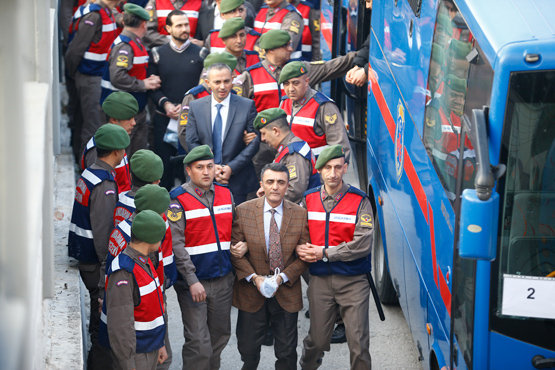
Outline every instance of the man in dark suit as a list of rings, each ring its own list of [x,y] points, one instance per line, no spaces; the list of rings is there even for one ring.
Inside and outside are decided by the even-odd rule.
[[[300,276],[308,266],[296,256],[295,251],[296,246],[304,243],[309,239],[307,213],[303,208],[283,198],[288,187],[289,171],[283,164],[272,163],[263,167],[261,175],[265,196],[245,203],[237,208],[232,231],[232,255],[231,260],[237,274],[233,292],[233,305],[239,309],[236,334],[244,370],[256,369],[260,359],[260,352],[266,329],[270,322],[274,331],[275,339],[276,369],[296,369],[297,326],[298,311],[303,308]],[[267,275],[275,273],[275,284],[269,293],[265,289],[272,280]]]
[[[187,146],[190,150],[200,145],[207,144],[213,149],[216,166],[216,181],[221,184],[227,184],[234,195],[235,203],[239,204],[245,201],[248,193],[256,191],[258,187],[257,180],[252,159],[259,148],[259,137],[246,146],[243,141],[243,135],[245,131],[249,133],[254,132],[253,121],[257,114],[254,102],[230,93],[232,89],[232,72],[227,64],[215,63],[207,71],[207,82],[211,90],[211,95],[191,102],[189,109],[186,137]],[[234,58],[230,53],[221,53],[222,60]]]

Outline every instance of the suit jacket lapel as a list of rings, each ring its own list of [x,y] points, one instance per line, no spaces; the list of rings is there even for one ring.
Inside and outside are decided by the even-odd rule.
[[[285,238],[287,234],[287,230],[291,221],[292,215],[292,213],[291,204],[290,204],[284,200],[283,203],[283,213],[280,230],[280,239],[281,241],[285,240]],[[282,246],[282,251],[283,249],[283,244]]]
[[[212,128],[211,109],[212,109],[211,104],[212,99],[211,95],[209,95],[205,102],[206,106],[204,110],[206,127],[207,127],[208,133],[210,140],[210,147],[212,147]]]
[[[226,137],[229,131],[233,121],[234,116],[237,106],[236,102],[234,98],[234,94],[230,92],[230,102],[228,112],[226,125],[224,134],[223,139],[225,140]]]
[[[257,208],[256,210],[257,218],[256,216],[257,228],[259,235],[259,240],[261,240],[263,244],[263,249],[266,256],[267,257],[268,257],[268,253],[266,244],[265,240],[264,223],[264,204],[265,198],[264,197],[260,198],[259,197],[259,201],[255,203]]]

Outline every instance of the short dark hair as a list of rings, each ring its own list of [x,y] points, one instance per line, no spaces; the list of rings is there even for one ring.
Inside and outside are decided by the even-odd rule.
[[[186,13],[178,9],[174,9],[176,10],[173,10],[167,15],[166,20],[166,25],[171,26],[172,26],[172,18],[173,16],[177,16],[186,15]]]
[[[114,150],[101,149],[97,147],[96,148],[97,154],[97,158],[104,158],[109,156],[113,151]]]
[[[270,129],[274,127],[276,127],[285,132],[287,132],[291,131],[291,129],[287,121],[286,117],[281,117],[277,119],[276,119],[265,126],[265,128]]]
[[[124,26],[132,28],[136,28],[141,26],[142,22],[146,22],[147,21],[133,14],[124,11],[123,16],[123,22]]]
[[[142,180],[136,175],[134,174],[132,170],[130,170],[131,174],[131,183],[132,185],[140,188],[141,187],[150,184],[149,182],[146,182]]]
[[[130,243],[139,243],[143,241],[138,238],[138,237],[134,235],[133,231],[131,229],[131,234]]]
[[[289,182],[289,172],[287,168],[284,164],[272,162],[272,163],[267,164],[263,167],[261,171],[260,177],[261,181],[265,172],[265,171],[270,170],[276,172],[283,172],[287,174],[287,178]]]

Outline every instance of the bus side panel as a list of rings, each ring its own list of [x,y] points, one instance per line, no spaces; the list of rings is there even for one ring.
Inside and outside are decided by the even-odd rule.
[[[375,167],[381,172],[398,221],[390,221],[386,212],[385,228],[387,238],[396,238],[397,244],[388,239],[390,271],[394,282],[406,281],[407,286],[397,289],[412,294],[407,299],[420,303],[403,308],[413,331],[415,340],[422,341],[421,333],[425,330],[426,308],[424,292],[428,293],[436,306],[443,330],[448,333],[450,327],[451,284],[454,226],[454,212],[425,149],[418,129],[423,123],[415,124],[411,108],[424,110],[424,101],[416,105],[411,90],[407,90],[408,97],[403,95],[402,79],[397,74],[407,73],[407,69],[396,65],[389,52],[391,48],[388,32],[391,28],[380,29],[380,21],[383,25],[391,15],[386,13],[381,19],[381,8],[394,7],[391,1],[387,5],[380,4],[373,12],[373,22],[370,57],[370,66],[377,72],[378,82],[370,84],[368,104],[369,116],[368,144],[373,147],[378,163]],[[430,54],[421,48],[421,60],[429,60]],[[392,253],[393,247],[397,252],[408,239],[406,251]],[[395,259],[402,255],[406,258],[403,264]],[[401,148],[402,155],[395,155],[395,149]],[[407,270],[406,274],[398,268],[403,265]],[[405,233],[401,239],[397,234],[401,232]],[[429,33],[431,45],[432,25]],[[399,272],[405,276],[400,278]]]
[[[431,348],[433,348],[436,353],[438,360],[440,370],[444,366],[449,365],[448,363],[450,358],[449,353],[450,353],[449,338],[448,331],[445,330],[435,305],[429,295],[428,300],[428,322],[431,326],[431,334],[429,338]],[[462,367],[457,367],[457,370],[462,370]],[[428,367],[429,369],[429,362]]]
[[[334,10],[333,6],[327,1],[322,1],[321,6],[321,13],[320,24],[321,28],[320,39],[320,45],[322,60],[326,61],[332,59],[332,46],[333,34],[334,30],[333,28]],[[331,82],[324,82],[320,84],[319,91],[327,96],[331,96]]]
[[[374,189],[376,196],[381,196],[383,201],[383,221],[382,226],[387,247],[388,263],[392,281],[399,296],[399,301],[408,322],[408,314],[405,295],[403,246],[405,239],[390,197],[390,180],[386,175],[391,171],[391,167],[395,168],[392,147],[393,143],[376,102],[369,93],[368,102],[368,114],[370,118],[368,128],[368,145],[373,156],[368,158],[368,162],[379,185],[379,189]],[[385,81],[389,76],[383,57],[380,61],[376,59],[371,62],[373,68],[379,69],[379,76]],[[389,83],[384,83],[384,89],[391,91],[394,85],[390,79]],[[374,37],[370,42],[371,46],[376,44]]]
[[[409,309],[410,319],[410,326],[413,338],[426,364],[429,364],[429,348],[428,335],[426,330],[428,301],[428,293],[421,274],[417,267],[415,259],[407,241],[407,249],[404,253],[405,261],[405,279],[406,285],[405,289],[407,298],[407,305]]]
[[[508,369],[531,370],[537,369],[532,365],[531,358],[537,355],[540,355],[546,358],[555,358],[555,352],[551,351],[532,345],[523,342],[491,331],[490,340],[490,369]]]

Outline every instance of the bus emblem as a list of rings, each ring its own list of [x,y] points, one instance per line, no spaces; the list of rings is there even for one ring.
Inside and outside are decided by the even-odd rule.
[[[397,183],[399,182],[403,172],[404,154],[404,137],[405,119],[404,108],[400,99],[397,108],[397,116],[394,147],[395,145],[395,165],[396,169]]]

